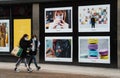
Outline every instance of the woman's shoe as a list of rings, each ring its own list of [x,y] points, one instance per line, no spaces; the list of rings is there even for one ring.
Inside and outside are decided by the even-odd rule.
[[[29,73],[33,71],[32,69],[27,69],[27,73],[28,71]]]
[[[37,71],[40,71],[38,70],[42,68],[40,67],[39,65],[37,68]]]
[[[16,72],[20,72],[20,70],[16,68],[13,70]]]

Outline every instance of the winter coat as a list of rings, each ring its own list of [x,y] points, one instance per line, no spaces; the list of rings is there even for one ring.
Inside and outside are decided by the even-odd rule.
[[[29,54],[32,55],[36,55],[37,53],[38,44],[38,40],[35,40],[35,46],[34,44],[35,47],[33,52],[32,49],[32,45],[31,46],[31,50]],[[33,44],[33,40],[31,38],[30,43],[30,44]]]
[[[23,50],[22,55],[21,53],[21,57],[25,58],[25,56],[26,58],[28,53],[27,52],[27,48],[31,47],[30,46],[30,41],[29,40],[25,40],[24,38],[22,39],[21,39],[19,44],[20,46]]]

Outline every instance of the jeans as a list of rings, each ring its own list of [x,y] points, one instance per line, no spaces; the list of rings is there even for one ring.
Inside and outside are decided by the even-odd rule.
[[[29,68],[32,62],[32,60],[33,60],[36,67],[38,67],[36,60],[36,59],[35,55],[31,55],[30,58],[29,62],[28,63]]]
[[[24,59],[25,67],[27,67],[27,58],[24,58],[20,57],[17,62],[16,65],[16,69],[20,64]]]

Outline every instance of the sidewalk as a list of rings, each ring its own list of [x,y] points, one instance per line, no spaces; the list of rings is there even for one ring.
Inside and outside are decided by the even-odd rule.
[[[48,64],[40,64],[41,68],[41,70],[37,72],[39,72],[39,73],[43,72],[50,73],[48,72],[53,73],[61,73],[72,74],[76,75],[75,74],[77,75],[82,74],[83,75],[98,76],[104,76],[110,78],[120,78],[120,69],[107,68],[103,68],[91,67],[78,66],[74,66],[62,65]],[[13,70],[15,66],[15,63],[8,63],[0,62],[0,69],[6,69]],[[22,70],[20,71],[22,71],[26,70],[23,63],[22,63],[19,68]],[[32,67],[34,71],[36,71],[35,67],[32,63],[32,66],[30,67]]]

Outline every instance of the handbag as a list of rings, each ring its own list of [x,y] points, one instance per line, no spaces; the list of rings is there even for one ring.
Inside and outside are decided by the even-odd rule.
[[[26,51],[28,54],[31,50],[30,46],[29,49],[28,47]]]
[[[20,57],[23,51],[23,49],[19,47],[16,47],[12,50],[11,55],[18,57]]]

